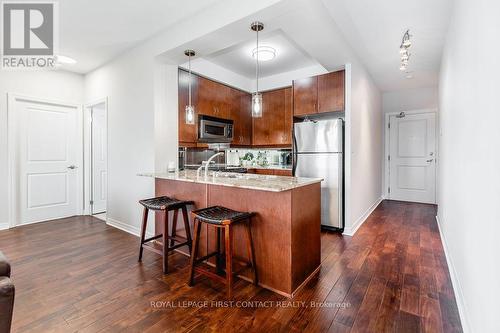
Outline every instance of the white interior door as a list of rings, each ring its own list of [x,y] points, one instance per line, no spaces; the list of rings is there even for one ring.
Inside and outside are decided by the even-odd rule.
[[[18,195],[19,203],[20,223],[23,224],[78,215],[77,199],[78,195],[78,154],[80,150],[78,144],[78,109],[74,107],[48,104],[22,100],[16,100],[15,107],[17,122],[17,153],[19,165],[19,188]]]
[[[106,212],[107,190],[107,134],[106,115],[105,104],[103,103],[96,106],[92,107],[92,203],[92,214],[102,213]]]
[[[423,114],[410,114],[403,117],[395,116],[390,116],[390,154],[389,167],[390,177],[389,198],[395,200],[409,201],[434,204],[436,201],[436,163],[436,144],[435,140],[436,130],[434,113],[427,113]]]

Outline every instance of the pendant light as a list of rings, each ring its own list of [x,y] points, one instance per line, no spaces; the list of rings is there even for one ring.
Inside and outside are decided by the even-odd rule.
[[[256,61],[256,92],[252,96],[252,118],[258,118],[262,117],[263,109],[262,99],[262,95],[259,91],[259,52],[257,52],[255,57]],[[251,24],[251,30],[256,31],[256,50],[259,50],[259,31],[263,31],[264,27],[263,23],[256,21]]]
[[[195,51],[193,50],[185,50],[184,53],[188,58],[189,69],[188,88],[188,105],[186,105],[185,110],[185,123],[190,125],[194,125],[195,123],[195,109],[193,105],[192,104],[191,84],[192,80],[191,65],[191,57],[195,56]]]

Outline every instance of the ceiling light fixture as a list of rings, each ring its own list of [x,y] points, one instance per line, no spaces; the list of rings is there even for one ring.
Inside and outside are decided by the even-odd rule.
[[[409,49],[412,45],[411,38],[412,37],[409,32],[409,29],[407,29],[403,36],[400,46],[400,50],[399,50],[401,57],[401,61],[400,70],[402,71],[406,71],[407,69],[410,57]]]
[[[74,59],[70,57],[61,55],[56,55],[55,58],[56,63],[62,65],[72,65],[77,63],[78,62]]]
[[[256,63],[256,92],[252,96],[252,118],[258,118],[262,117],[263,109],[263,104],[262,95],[259,91],[259,62],[260,52],[256,52],[256,57],[255,55]],[[251,24],[251,30],[256,32],[256,50],[259,50],[259,31],[263,31],[264,27],[263,23],[256,21]]]
[[[195,109],[193,105],[192,104],[191,84],[192,80],[191,65],[191,57],[195,56],[195,51],[189,49],[184,51],[184,54],[189,57],[188,58],[189,69],[188,86],[188,105],[186,105],[185,110],[185,123],[190,125],[194,125],[195,123]]]
[[[274,59],[276,56],[276,51],[273,47],[267,46],[261,46],[252,50],[252,57],[257,59],[257,55],[260,61],[268,61]]]

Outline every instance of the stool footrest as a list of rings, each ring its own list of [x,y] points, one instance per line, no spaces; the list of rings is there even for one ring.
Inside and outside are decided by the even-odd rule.
[[[163,255],[163,251],[162,248],[158,248],[153,246],[153,245],[148,244],[144,244],[143,243],[142,248],[152,252],[156,253],[160,255]]]
[[[189,245],[190,244],[187,240],[186,242],[181,243],[168,247],[169,252],[171,250],[172,250],[176,249],[180,247]]]
[[[199,258],[195,258],[195,262],[198,263],[202,262],[212,257],[217,255],[217,252],[213,252],[211,253]]]
[[[195,272],[200,273],[218,281],[224,284],[227,284],[226,277],[227,276],[222,276],[216,273],[211,271],[208,269],[202,268],[198,266],[196,267],[194,267]]]
[[[176,241],[174,242],[184,243],[188,241],[187,237],[179,236],[175,235],[177,236],[167,236],[167,239],[172,240]]]
[[[143,244],[151,241],[162,237],[162,234],[158,234],[160,235],[156,235],[152,237],[148,238],[143,241]]]

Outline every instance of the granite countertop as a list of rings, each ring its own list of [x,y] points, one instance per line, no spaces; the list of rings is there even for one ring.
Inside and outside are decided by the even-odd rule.
[[[321,182],[324,179],[318,178],[311,178],[265,175],[232,173],[224,172],[225,173],[209,172],[207,179],[202,172],[198,178],[196,170],[184,170],[173,173],[142,173],[137,176],[152,177],[158,179],[163,179],[197,183],[241,188],[266,191],[277,192],[287,191],[296,188]]]

